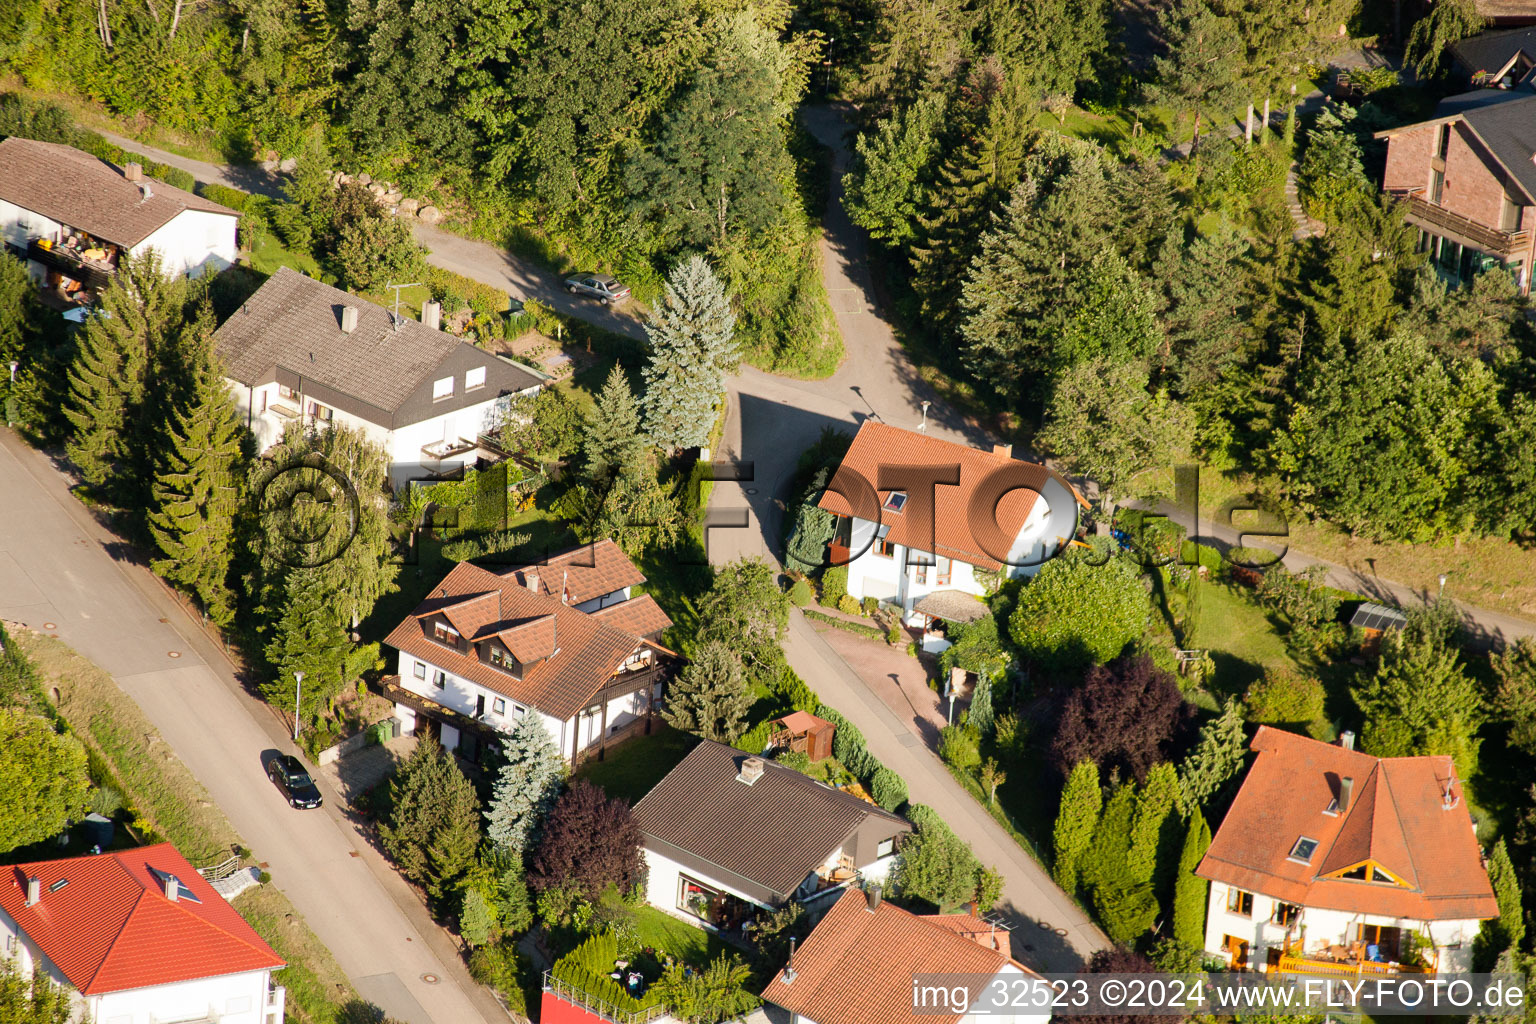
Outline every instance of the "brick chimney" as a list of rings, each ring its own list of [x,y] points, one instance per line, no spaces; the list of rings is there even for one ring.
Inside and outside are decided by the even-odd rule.
[[[26,891],[25,906],[31,907],[37,904],[41,898],[41,883],[39,878],[34,876],[27,879]]]
[[[341,314],[341,330],[345,333],[353,333],[356,329],[358,322],[359,311],[356,307],[350,306],[343,306]]]
[[[122,172],[125,179],[131,182],[137,182],[143,179],[143,169],[141,164],[137,162],[128,162],[123,167]]]
[[[439,301],[429,299],[423,303],[421,323],[425,326],[434,330],[440,329],[441,323],[441,305]]]
[[[751,756],[743,761],[738,779],[751,787],[764,774],[764,762],[761,757]]]

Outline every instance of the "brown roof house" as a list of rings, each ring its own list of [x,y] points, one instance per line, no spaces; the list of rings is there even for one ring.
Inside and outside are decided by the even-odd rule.
[[[791,1024],[898,1024],[902,1022],[942,1024],[1046,1024],[1051,1012],[983,1012],[976,1004],[987,991],[1019,994],[1019,982],[1034,975],[988,937],[968,935],[970,915],[917,916],[880,899],[877,887],[868,892],[849,890],[836,902],[762,993],[765,1001],[789,1012]],[[947,975],[942,985],[924,989],[922,978]],[[922,1013],[913,1004],[923,999]]]
[[[284,266],[217,330],[215,340],[240,412],[263,452],[278,442],[288,424],[319,425],[336,421],[362,431],[389,452],[391,484],[398,489],[411,479],[446,475],[481,461],[496,462],[503,454],[482,435],[499,427],[509,396],[537,392],[546,379],[531,369],[486,352],[436,328],[437,304],[428,302],[423,322],[404,317]]]
[[[234,210],[144,176],[138,162],[117,166],[73,147],[12,136],[0,142],[0,239],[12,253],[27,260],[34,279],[69,297],[85,301],[107,285],[123,253],[139,257],[154,249],[167,274],[193,276],[224,269],[236,260],[238,213]]]
[[[577,761],[649,728],[677,656],[657,639],[672,622],[649,595],[630,596],[631,587],[646,579],[611,541],[607,539],[539,563],[494,572],[467,562],[459,564],[385,640],[399,652],[398,677],[385,680],[385,694],[396,701],[396,713],[409,733],[435,732],[442,743],[473,761],[521,716],[537,713],[566,759]]]
[[[703,921],[726,930],[749,924],[761,909],[775,909],[792,902],[819,905],[858,880],[883,880],[894,862],[900,838],[912,829],[905,819],[793,769],[717,742],[703,741],[635,806],[634,815],[643,835],[650,903],[665,911]]]
[[[1444,756],[1377,758],[1355,750],[1351,733],[1337,746],[1269,727],[1260,727],[1250,747],[1258,754],[1196,874],[1211,881],[1206,932],[1206,951],[1229,957],[1236,967],[1306,972],[1378,974],[1417,970],[1464,971],[1469,969],[1472,940],[1482,921],[1499,913],[1452,761]]]
[[[837,533],[830,552],[834,563],[848,565],[848,592],[856,598],[870,597],[900,605],[909,625],[927,625],[933,616],[915,608],[918,602],[938,595],[967,606],[986,593],[991,578],[1032,574],[1076,533],[1078,508],[1086,504],[1069,483],[1043,466],[1013,459],[1009,445],[985,451],[866,419],[818,504],[837,518]]]

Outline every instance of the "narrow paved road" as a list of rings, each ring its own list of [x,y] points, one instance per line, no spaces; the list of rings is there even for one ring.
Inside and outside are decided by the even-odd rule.
[[[264,777],[260,754],[267,749],[294,750],[276,719],[236,684],[229,662],[147,572],[121,560],[122,545],[67,492],[68,482],[42,454],[28,447],[8,429],[0,432],[0,523],[0,617],[54,634],[111,674],[208,791],[271,874],[364,997],[407,1024],[472,1024],[507,1019],[493,999],[469,978],[451,944],[394,871],[340,813],[335,793],[327,793],[327,808],[320,811],[292,811]]]

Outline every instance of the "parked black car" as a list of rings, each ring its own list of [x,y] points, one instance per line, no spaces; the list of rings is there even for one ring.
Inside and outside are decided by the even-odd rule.
[[[290,805],[296,808],[307,809],[320,807],[323,801],[322,795],[298,758],[291,755],[280,755],[268,762],[267,774],[280,791],[284,794]]]

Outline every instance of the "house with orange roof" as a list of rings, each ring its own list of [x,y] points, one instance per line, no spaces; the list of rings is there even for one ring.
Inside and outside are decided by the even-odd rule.
[[[1050,1011],[1006,1013],[982,1012],[979,1003],[988,990],[1014,993],[1035,974],[999,947],[991,933],[973,935],[972,914],[919,916],[881,899],[878,887],[866,891],[851,889],[838,899],[763,992],[764,1001],[789,1013],[792,1024],[897,1024],[904,1021],[938,1024],[1046,1024]],[[936,975],[950,976],[943,1003],[931,1003],[919,1013],[914,1005],[922,996],[921,978]],[[961,919],[954,927],[942,919],[951,916]],[[965,991],[957,991],[960,975],[965,979]]]
[[[998,578],[1031,575],[1076,534],[1079,509],[1087,505],[1068,481],[1041,465],[1012,458],[1011,446],[999,445],[986,451],[866,419],[818,503],[837,518],[837,533],[831,545],[832,563],[848,566],[848,593],[860,600],[869,597],[899,605],[908,625],[927,625],[934,619],[961,616]]]
[[[93,1024],[153,1024],[166,1021],[217,1021],[221,1024],[283,1024],[285,993],[271,978],[285,963],[170,843],[127,850],[9,866],[0,877],[0,955],[11,957],[25,977],[38,965],[55,983],[74,989],[81,1020]]]
[[[548,557],[541,563],[495,570],[461,562],[384,641],[398,652],[398,674],[382,684],[408,734],[434,734],[444,746],[475,762],[523,715],[538,714],[558,748],[573,763],[648,728],[678,656],[659,641],[671,620],[650,595],[631,593],[646,578],[610,539]]]
[[[1250,746],[1258,754],[1196,873],[1210,881],[1205,951],[1226,957],[1235,968],[1291,972],[1385,974],[1409,971],[1464,971],[1470,968],[1471,945],[1482,921],[1497,916],[1498,909],[1452,759],[1444,756],[1378,758],[1353,749],[1353,734],[1345,733],[1337,746],[1262,725]]]

